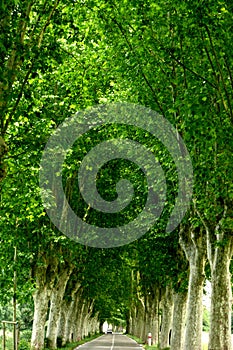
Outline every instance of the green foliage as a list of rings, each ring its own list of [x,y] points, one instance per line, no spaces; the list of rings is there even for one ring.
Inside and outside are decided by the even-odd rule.
[[[203,331],[208,332],[209,332],[210,324],[210,313],[208,309],[204,308],[203,311]]]
[[[8,350],[13,349],[13,338],[10,336],[9,335],[6,339],[6,349]],[[0,336],[0,338],[1,344],[3,342],[2,338],[4,337]]]
[[[5,304],[5,305],[0,304],[0,319],[3,320],[12,320],[13,316],[13,309],[11,305],[9,307],[9,304]]]
[[[228,234],[219,242],[214,235],[214,245],[220,248],[227,243],[232,231],[233,166],[232,159],[232,129],[233,47],[230,28],[232,27],[232,4],[228,1],[206,1],[204,6],[199,2],[162,1],[158,4],[153,1],[97,1],[87,0],[80,2],[39,1],[3,1],[0,6],[1,15],[0,54],[1,58],[0,107],[1,117],[0,132],[9,149],[4,161],[7,166],[7,177],[1,184],[0,244],[0,283],[1,317],[12,318],[12,310],[8,307],[13,295],[13,275],[17,272],[17,300],[20,306],[19,316],[25,329],[31,326],[32,301],[31,296],[34,289],[37,269],[42,266],[51,258],[58,260],[60,270],[69,263],[74,264],[77,274],[77,279],[81,281],[85,296],[95,300],[94,312],[99,312],[100,321],[107,319],[115,323],[126,318],[134,295],[133,289],[145,294],[156,284],[162,287],[171,282],[175,290],[187,289],[187,265],[178,245],[178,232],[166,235],[164,229],[177,194],[178,181],[174,162],[166,150],[148,134],[136,128],[128,128],[121,125],[114,125],[92,130],[77,141],[71,150],[63,167],[64,188],[74,179],[83,157],[90,149],[101,141],[119,137],[124,138],[128,137],[143,144],[155,153],[165,173],[168,191],[166,205],[159,224],[139,240],[126,247],[106,251],[84,247],[72,242],[57,231],[50,222],[42,206],[38,182],[39,164],[44,147],[53,130],[67,117],[79,110],[98,104],[116,101],[134,102],[157,110],[171,122],[181,134],[191,154],[194,170],[194,200],[199,211],[213,229],[221,221],[221,229]],[[133,201],[124,211],[115,215],[101,214],[87,208],[76,186],[71,189],[70,200],[71,206],[81,217],[85,216],[88,222],[101,223],[103,227],[110,227],[131,221],[143,208],[147,192],[146,180],[138,166],[126,161],[115,160],[106,164],[98,173],[97,186],[102,197],[108,200],[116,199],[115,185],[120,178],[127,178],[132,182],[135,190]],[[203,224],[198,216],[189,212],[186,220],[198,228]],[[205,330],[209,327],[208,315],[206,310],[204,314]],[[3,150],[0,154],[0,168],[3,169]],[[18,259],[13,263],[15,247]],[[223,219],[224,207],[229,207]],[[133,287],[131,270],[135,279]],[[21,350],[26,349],[26,341]]]
[[[30,339],[26,340],[27,339],[20,339],[19,346],[19,350],[30,350]]]

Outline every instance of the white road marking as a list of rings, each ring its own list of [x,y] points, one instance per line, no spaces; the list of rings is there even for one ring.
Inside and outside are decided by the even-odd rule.
[[[113,334],[112,345],[110,350],[113,350],[115,338],[115,334],[114,336]]]

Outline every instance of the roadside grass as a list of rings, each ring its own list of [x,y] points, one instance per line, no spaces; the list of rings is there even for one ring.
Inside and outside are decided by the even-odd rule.
[[[73,350],[79,346],[85,343],[95,339],[102,335],[103,334],[96,334],[91,336],[90,336],[83,339],[79,341],[66,344],[64,347],[59,347],[56,349],[67,350]],[[20,333],[19,350],[30,350],[31,331],[27,330],[28,331],[23,331]],[[6,350],[13,350],[13,339],[11,334],[8,334],[7,338],[6,336]],[[2,336],[0,336],[0,343],[2,343]],[[46,348],[45,348],[44,350],[50,350]]]
[[[171,349],[169,347],[165,348],[162,348],[155,345],[149,346],[146,344],[140,339],[134,336],[127,334],[126,334],[128,337],[134,340],[139,344],[142,344],[144,349],[147,350],[167,350]],[[202,350],[208,350],[208,344],[206,343],[205,342],[202,346]]]
[[[134,340],[139,344],[143,344],[142,345],[144,344],[143,340],[141,340],[141,339],[136,337],[136,336],[129,334],[125,334],[126,336]]]
[[[132,335],[127,334],[128,337],[134,340],[139,344],[142,344],[144,349],[147,350],[167,350],[171,349],[169,347],[167,348],[161,348],[155,345],[149,346],[144,343],[141,339],[136,337]]]
[[[145,344],[144,349],[148,350],[146,349],[155,350],[168,350],[171,348],[163,348],[163,349],[154,345],[150,346],[146,345]]]
[[[79,346],[95,339],[101,336],[103,334],[97,334],[87,337],[85,337],[85,338],[79,341],[66,344],[64,347],[60,347],[59,349],[59,347],[56,349],[67,350],[73,350],[77,348]]]
[[[150,350],[148,349],[153,350],[169,350],[170,348],[171,347],[162,348],[158,346],[154,345],[150,346],[146,345],[144,347],[145,350]]]
[[[7,336],[9,337],[6,337],[6,344],[5,342],[6,348],[7,350],[9,349],[13,349],[13,338],[11,336]],[[1,334],[0,339],[0,343],[2,344],[3,342],[3,338]]]

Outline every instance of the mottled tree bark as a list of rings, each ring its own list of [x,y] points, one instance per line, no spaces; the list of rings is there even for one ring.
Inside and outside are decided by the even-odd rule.
[[[141,339],[143,339],[144,333],[144,326],[145,312],[145,308],[144,301],[141,297],[140,300],[137,301],[137,305],[136,310],[134,324],[135,324],[134,328],[134,332],[133,334],[137,337]]]
[[[159,342],[159,322],[160,324],[159,315],[160,291],[159,287],[155,286],[151,292],[145,298],[146,313],[145,314],[145,322],[144,335],[143,339],[146,343],[148,338],[148,333],[152,333],[152,344],[156,344],[156,346]]]
[[[74,337],[74,333],[78,334],[76,332],[78,325],[78,320],[82,312],[82,308],[83,300],[82,295],[83,291],[81,288],[74,294],[72,303],[70,305],[69,315],[70,315],[69,319],[67,318],[66,338],[68,342],[72,342]],[[76,338],[80,337],[81,339],[81,335],[77,336],[76,334]]]
[[[66,345],[65,334],[66,319],[68,312],[68,302],[65,300],[63,300],[61,306],[61,308],[59,320],[59,324],[58,329],[57,338],[59,338],[61,342],[61,346],[65,346]]]
[[[233,249],[233,237],[225,235],[225,239],[221,244],[215,246],[211,256],[211,283],[212,287],[211,300],[211,316],[210,314],[211,321],[209,339],[209,350],[213,350],[217,349],[228,350],[232,350],[231,333],[231,323],[232,301],[232,289],[231,282],[230,265]]]
[[[63,331],[60,335],[62,339],[62,344],[63,346],[69,341],[72,324],[74,310],[75,308],[77,295],[81,294],[81,286],[79,282],[75,282],[77,283],[72,287],[71,286],[72,290],[69,294],[70,297],[68,301],[66,300],[63,301],[65,306],[64,309],[66,312],[64,316],[65,318],[64,322]]]
[[[202,328],[203,312],[202,301],[205,276],[204,271],[207,257],[206,248],[206,236],[204,230],[200,228],[193,229],[192,227],[187,228],[182,228],[180,231],[180,243],[189,262],[189,283],[188,290],[187,311],[184,350],[202,350]]]
[[[161,307],[162,305],[162,322],[161,326],[160,343],[160,347],[163,348],[169,347],[169,336],[171,329],[172,324],[173,306],[173,299],[172,290],[169,284],[168,286],[166,286],[165,292],[162,298]]]
[[[176,292],[173,297],[174,303],[173,317],[172,324],[171,343],[170,350],[185,350],[184,347],[184,341],[185,319],[186,315],[187,297],[187,292],[180,293]]]
[[[230,264],[233,253],[233,237],[231,229],[228,229],[226,222],[228,215],[228,204],[223,200],[223,209],[222,216],[215,227],[205,220],[196,207],[196,210],[206,230],[207,238],[207,253],[211,271],[211,287],[212,285],[211,302],[210,329],[208,350],[213,350],[218,349],[225,350],[232,350],[231,333],[231,324],[232,302],[232,290],[231,281]]]
[[[35,350],[39,350],[44,348],[45,326],[46,321],[47,317],[48,304],[50,297],[50,292],[46,286],[43,288],[37,289],[35,293],[33,294],[34,306],[33,328],[32,333],[31,344],[31,348]]]
[[[57,340],[59,323],[62,301],[68,280],[72,271],[72,267],[66,267],[61,266],[61,271],[57,276],[57,281],[52,291],[50,301],[50,309],[46,336],[47,340],[47,347],[52,349],[56,349],[57,347]]]
[[[45,256],[43,256],[44,264],[39,266],[35,267],[34,273],[36,277],[36,289],[33,294],[34,306],[33,329],[32,330],[31,346],[32,350],[39,350],[44,348],[45,328],[46,318],[47,320],[48,303],[50,299],[51,293],[54,283],[57,271],[57,267],[58,263],[56,259],[48,258],[48,261]]]

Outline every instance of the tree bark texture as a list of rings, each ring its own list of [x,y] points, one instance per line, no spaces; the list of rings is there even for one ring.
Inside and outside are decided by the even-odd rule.
[[[34,313],[32,334],[31,343],[31,348],[35,350],[39,350],[44,348],[45,328],[46,321],[47,319],[48,305],[56,276],[58,263],[56,259],[51,258],[47,259],[45,255],[41,257],[44,263],[40,265],[35,267],[35,271],[33,272],[36,277],[36,289],[33,295],[34,305]]]
[[[202,328],[203,312],[202,301],[205,276],[205,266],[207,257],[206,246],[206,236],[202,228],[195,228],[190,227],[180,231],[180,243],[189,262],[189,282],[188,291],[187,310],[185,334],[184,350],[202,350]]]
[[[233,249],[233,237],[228,237],[225,242],[215,247],[212,255],[211,264],[211,284],[212,288],[211,299],[211,311],[210,320],[211,322],[209,338],[209,350],[221,349],[222,350],[232,350],[231,333],[231,323],[232,301],[232,290],[230,269],[230,265]]]
[[[39,350],[44,348],[45,329],[45,325],[47,317],[48,303],[49,303],[50,295],[49,291],[46,286],[43,288],[37,289],[33,296],[34,304],[34,311],[33,326],[31,342],[31,348],[35,350]]]
[[[174,302],[174,306],[173,315],[172,325],[171,342],[170,350],[185,350],[184,347],[184,341],[185,319],[186,315],[187,297],[187,293],[185,292],[178,292],[174,294],[173,298]]]
[[[161,304],[162,306],[162,321],[161,326],[160,343],[160,347],[163,348],[169,347],[169,337],[171,329],[172,324],[173,306],[173,298],[171,286],[167,285],[162,300]]]
[[[146,312],[145,317],[145,322],[144,335],[143,339],[146,343],[148,339],[148,333],[152,333],[152,344],[158,345],[159,341],[159,322],[160,324],[159,315],[160,294],[160,290],[159,287],[155,286],[151,292],[151,293],[146,296],[145,299]]]
[[[57,276],[57,281],[52,291],[50,301],[50,309],[48,323],[46,338],[47,338],[47,347],[52,349],[56,349],[57,347],[57,340],[59,323],[61,308],[62,301],[65,291],[68,280],[72,271],[72,267],[63,268],[63,265],[61,271]]]

